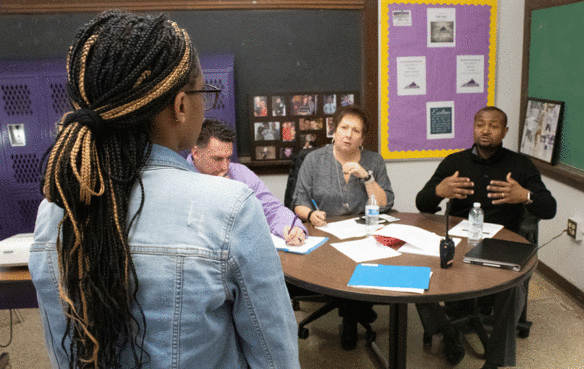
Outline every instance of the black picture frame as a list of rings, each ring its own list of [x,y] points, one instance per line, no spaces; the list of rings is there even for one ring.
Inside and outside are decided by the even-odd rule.
[[[291,162],[296,154],[305,148],[321,147],[331,142],[332,136],[332,118],[337,109],[346,104],[359,104],[359,93],[355,91],[325,91],[323,92],[259,93],[251,95],[249,99],[250,108],[252,162],[256,162],[280,164],[286,162]]]
[[[525,107],[525,118],[519,152],[526,155],[553,165],[556,161],[557,157],[557,144],[564,112],[564,102],[559,101],[528,97]]]

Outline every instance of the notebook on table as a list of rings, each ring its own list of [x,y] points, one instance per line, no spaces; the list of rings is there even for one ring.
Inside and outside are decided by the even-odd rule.
[[[287,245],[285,240],[278,236],[272,234],[272,239],[275,246],[277,250],[293,253],[300,254],[308,254],[328,241],[328,237],[322,237],[310,236],[306,238],[304,244],[299,246],[291,246]]]
[[[33,233],[24,233],[15,235],[1,241],[0,242],[0,267],[17,266],[28,266],[30,247],[33,241]]]
[[[537,245],[530,243],[522,243],[510,241],[489,238],[485,238],[464,256],[463,261],[469,263],[487,266],[503,268],[518,271],[526,264],[537,251]]]

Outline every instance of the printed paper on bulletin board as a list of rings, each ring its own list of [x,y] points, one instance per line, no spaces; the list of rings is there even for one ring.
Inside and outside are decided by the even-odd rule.
[[[411,159],[442,158],[454,152],[471,147],[473,142],[472,131],[474,115],[482,107],[494,104],[497,0],[445,0],[441,1],[421,0],[381,0],[379,12],[380,20],[380,86],[379,90],[380,122],[380,152],[384,159]]]

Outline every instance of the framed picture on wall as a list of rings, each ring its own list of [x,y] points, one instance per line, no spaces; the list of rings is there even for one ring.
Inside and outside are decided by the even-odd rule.
[[[253,100],[254,100],[254,108],[253,106],[254,117],[265,117],[268,115],[267,112],[267,96],[255,96]]]
[[[556,146],[557,138],[561,124],[564,108],[564,102],[527,97],[526,111],[521,143],[520,152],[524,154],[546,162],[552,164],[555,160]]]
[[[252,161],[268,162],[273,161],[291,161],[297,153],[306,148],[322,147],[331,142],[333,126],[333,115],[342,105],[359,104],[359,94],[354,91],[333,91],[329,92],[269,93],[254,94],[249,97],[250,113],[252,156]]]

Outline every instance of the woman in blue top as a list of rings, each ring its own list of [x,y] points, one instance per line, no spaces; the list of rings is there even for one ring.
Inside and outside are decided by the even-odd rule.
[[[299,368],[295,322],[281,267],[261,207],[251,190],[241,183],[195,173],[178,152],[195,146],[204,117],[203,111],[214,107],[218,90],[205,85],[198,58],[187,33],[165,17],[144,17],[118,11],[107,11],[80,29],[67,57],[68,90],[74,111],[64,115],[55,144],[49,149],[42,187],[45,198],[39,208],[29,266],[37,293],[50,359],[54,368]]]

